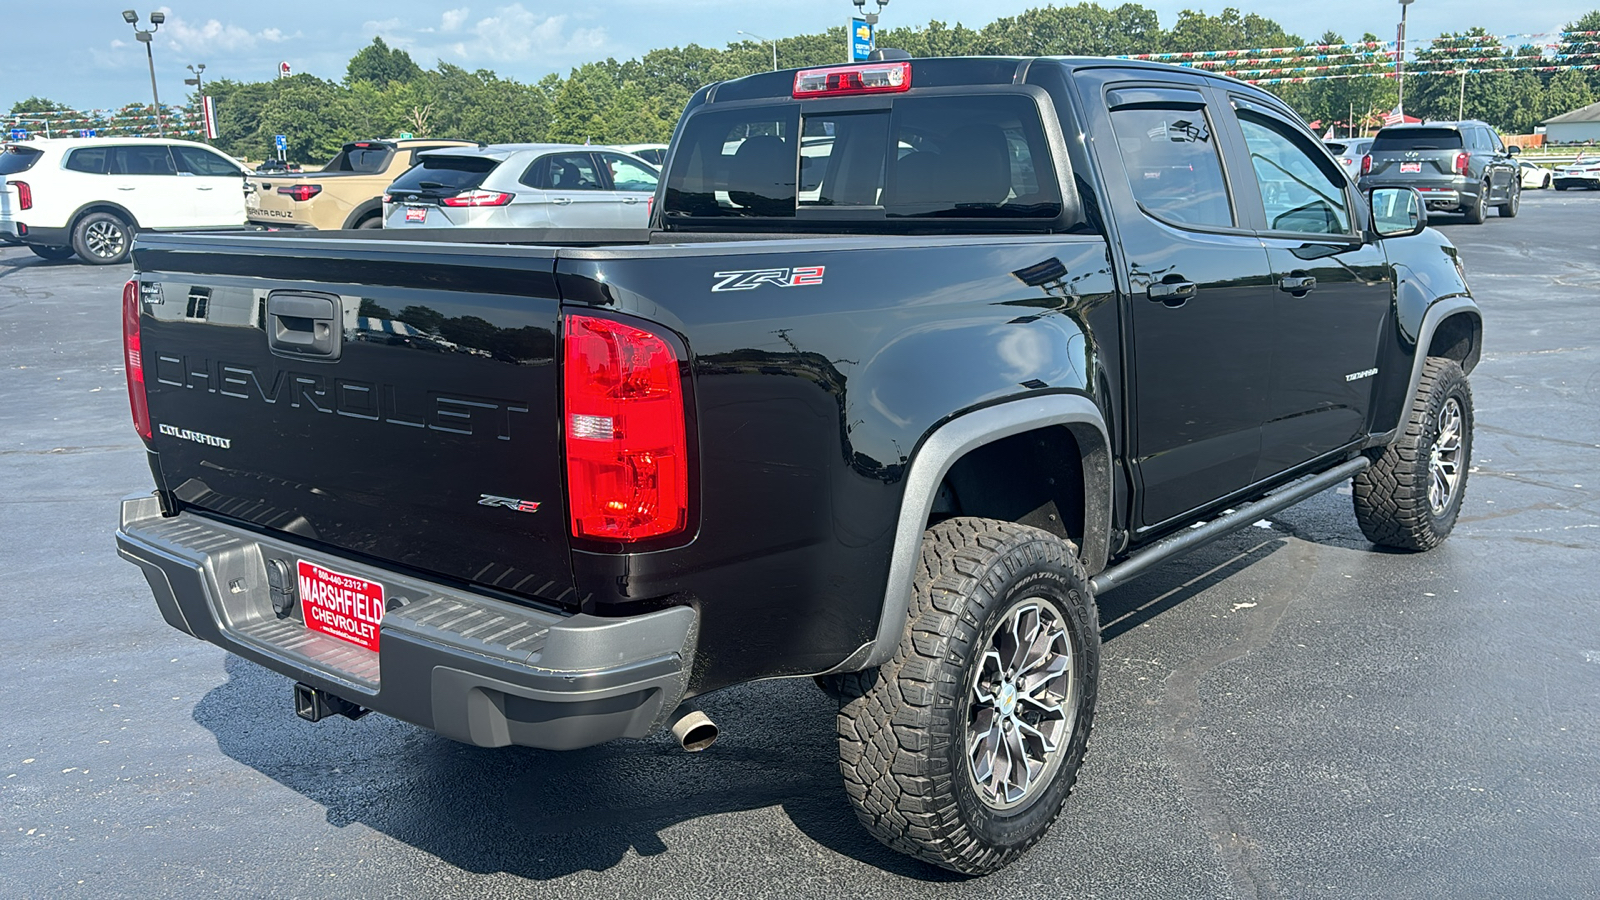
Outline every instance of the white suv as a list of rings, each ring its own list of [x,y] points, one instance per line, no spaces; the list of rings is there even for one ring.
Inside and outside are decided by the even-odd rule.
[[[135,231],[243,227],[246,221],[243,166],[206,145],[185,141],[141,138],[40,139],[0,146],[0,238],[20,241],[45,259],[65,259],[75,254],[90,264],[112,264],[126,261]]]

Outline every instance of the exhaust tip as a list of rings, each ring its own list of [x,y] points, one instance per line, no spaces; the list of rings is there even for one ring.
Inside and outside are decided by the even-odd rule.
[[[671,730],[683,749],[688,752],[700,752],[712,746],[719,737],[720,731],[714,722],[701,710],[687,706],[679,709],[682,713],[675,721]]]

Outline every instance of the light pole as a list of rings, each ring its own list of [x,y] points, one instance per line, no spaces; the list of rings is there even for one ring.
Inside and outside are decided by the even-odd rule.
[[[876,0],[877,8],[877,12],[871,13],[864,12],[867,0],[852,0],[855,6],[861,10],[862,18],[870,25],[874,27],[874,44],[875,38],[876,25],[883,10],[888,4],[890,0]]]
[[[739,30],[735,33],[755,38],[763,42],[770,43],[772,47],[773,71],[778,70],[776,41],[753,33],[742,30]]]
[[[1399,24],[1396,63],[1398,90],[1398,98],[1397,107],[1403,116],[1404,90],[1404,61],[1406,41],[1406,15],[1408,7],[1415,0],[1399,0],[1402,11],[1401,20]]]
[[[153,62],[153,53],[151,47],[153,35],[165,21],[165,13],[158,10],[150,13],[149,18],[152,27],[148,30],[143,30],[138,27],[139,17],[135,10],[125,10],[122,14],[124,20],[134,28],[137,40],[146,46],[156,118],[158,137],[164,137],[164,128]]]

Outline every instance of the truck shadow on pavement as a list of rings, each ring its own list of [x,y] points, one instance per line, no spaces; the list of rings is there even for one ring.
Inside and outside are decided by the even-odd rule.
[[[228,680],[204,695],[192,718],[214,734],[221,752],[324,807],[327,821],[338,829],[356,822],[467,871],[545,880],[617,866],[631,849],[643,858],[674,851],[713,867],[727,852],[728,823],[697,824],[697,820],[729,813],[754,813],[760,820],[748,829],[773,833],[757,844],[783,844],[784,819],[823,847],[890,872],[925,881],[959,880],[963,877],[918,862],[884,848],[861,829],[848,805],[837,768],[833,702],[807,679],[770,681],[725,690],[705,698],[703,706],[723,730],[718,744],[702,754],[685,754],[670,736],[620,741],[564,754],[524,748],[485,749],[459,744],[385,716],[370,716],[357,723],[337,718],[311,724],[293,716],[289,680],[231,654],[225,661]],[[667,838],[661,832],[686,823]]]
[[[794,841],[783,834],[790,825],[820,846],[890,873],[925,882],[961,881],[965,878],[903,856],[880,845],[860,827],[843,793],[833,727],[834,703],[807,679],[772,680],[720,691],[702,700],[723,733],[717,745],[702,754],[685,754],[667,734],[563,753],[520,748],[485,749],[459,744],[397,720],[374,715],[355,723],[337,717],[312,725],[293,716],[289,680],[231,654],[225,661],[228,680],[206,694],[193,711],[194,720],[214,734],[221,752],[323,807],[329,824],[341,829],[356,822],[468,872],[546,880],[615,867],[633,850],[640,857],[677,853],[702,869],[726,858],[730,824],[699,821],[731,813],[744,817],[735,830],[768,833],[750,842],[775,848]],[[1147,576],[1100,598],[1102,633],[1107,642],[1255,566],[1297,539],[1351,549],[1362,542],[1352,520],[1313,535],[1274,520],[1272,530],[1247,529],[1154,570]],[[1310,503],[1339,513],[1349,501],[1329,494]]]

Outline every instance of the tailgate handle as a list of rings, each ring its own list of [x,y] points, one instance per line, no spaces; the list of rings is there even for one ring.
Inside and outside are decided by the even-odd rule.
[[[334,296],[296,292],[274,292],[268,295],[266,306],[267,320],[266,325],[269,347],[275,355],[297,358],[336,360],[340,354],[342,334],[341,305]]]

